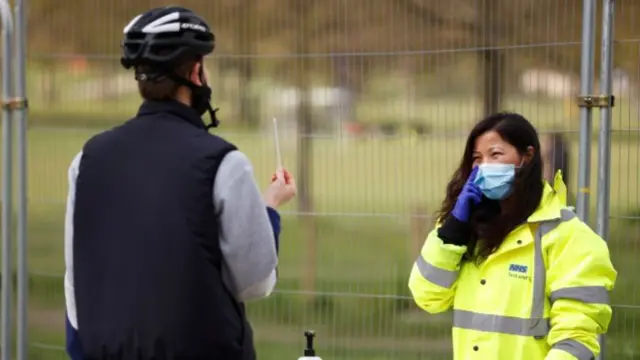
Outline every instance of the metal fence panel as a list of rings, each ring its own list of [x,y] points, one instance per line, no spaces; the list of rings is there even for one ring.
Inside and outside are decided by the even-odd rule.
[[[640,236],[638,210],[640,206],[638,187],[640,183],[638,167],[640,144],[638,140],[639,131],[637,111],[639,107],[638,96],[640,53],[640,28],[636,23],[640,10],[636,2],[627,0],[615,1],[614,28],[612,86],[613,94],[622,101],[613,108],[610,123],[611,130],[610,137],[611,146],[610,163],[598,163],[593,169],[599,169],[599,179],[610,176],[610,209],[606,209],[606,203],[602,203],[605,193],[599,193],[598,204],[605,208],[600,211],[600,216],[609,216],[608,231],[608,242],[612,258],[618,271],[618,280],[612,298],[614,306],[614,315],[607,338],[605,358],[609,359],[624,358],[632,359],[640,357],[640,347],[638,327],[640,323],[640,283],[635,275],[640,268],[637,261],[640,253]],[[607,232],[606,222],[600,221],[599,230]],[[606,141],[602,133],[598,142]],[[609,174],[601,172],[603,166]],[[603,118],[600,126],[606,125]]]
[[[1,330],[2,340],[0,344],[2,348],[2,358],[6,358],[11,354],[12,324],[11,319],[13,298],[12,288],[4,285],[11,282],[12,260],[11,226],[12,222],[12,203],[11,199],[13,180],[11,175],[13,157],[12,152],[13,148],[12,135],[12,110],[5,107],[2,112],[2,172],[3,176],[2,183],[2,216],[1,220],[2,232],[2,281]],[[12,15],[7,2],[3,0],[0,4],[0,10],[2,25],[2,98],[7,99],[13,96],[11,70],[12,61],[6,59],[12,59],[12,42],[14,32]]]
[[[218,132],[233,141],[252,159],[259,184],[265,187],[276,164],[270,119],[278,117],[284,164],[297,175],[301,192],[297,203],[285,207],[278,290],[269,298],[248,305],[261,360],[296,358],[303,347],[302,329],[316,328],[320,355],[327,359],[451,359],[450,315],[430,316],[415,308],[407,290],[408,274],[444,194],[444,188],[460,157],[467,131],[485,112],[505,109],[521,112],[535,123],[544,138],[549,177],[553,168],[564,168],[573,204],[577,195],[580,121],[574,99],[578,94],[583,0],[262,0],[201,2],[183,0],[182,5],[201,11],[217,30],[217,54],[207,62],[223,124]],[[32,104],[28,140],[29,330],[32,359],[64,359],[63,230],[67,166],[91,134],[123,121],[135,111],[139,100],[132,74],[119,68],[117,51],[122,27],[139,12],[165,1],[74,1],[59,9],[54,0],[31,1],[27,87]],[[614,296],[615,314],[608,340],[608,359],[633,359],[640,356],[637,328],[640,317],[640,291],[636,277],[640,233],[636,222],[638,209],[638,106],[637,102],[639,38],[634,19],[640,15],[640,3],[620,0],[616,10],[613,88],[618,100],[612,114],[610,249],[620,275]]]

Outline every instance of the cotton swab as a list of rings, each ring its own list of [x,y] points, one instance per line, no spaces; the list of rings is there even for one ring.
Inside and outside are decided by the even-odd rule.
[[[282,169],[283,167],[281,154],[280,147],[278,132],[277,120],[274,116],[273,120],[274,136],[276,152],[277,169]]]

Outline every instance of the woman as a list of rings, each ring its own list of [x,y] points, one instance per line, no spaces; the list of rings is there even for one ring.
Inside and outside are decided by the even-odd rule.
[[[469,135],[461,163],[447,187],[446,197],[438,214],[440,221],[428,237],[411,273],[409,286],[416,303],[431,314],[443,312],[453,307],[453,339],[455,359],[528,360],[559,360],[592,359],[599,354],[598,335],[606,331],[612,316],[608,293],[613,289],[617,274],[612,265],[606,243],[566,207],[566,188],[560,176],[556,176],[553,188],[543,180],[539,141],[535,128],[522,116],[512,113],[498,113],[490,116],[478,123]]]

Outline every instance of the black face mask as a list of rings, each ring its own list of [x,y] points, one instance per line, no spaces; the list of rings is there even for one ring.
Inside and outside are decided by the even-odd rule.
[[[203,86],[194,86],[191,88],[192,92],[191,97],[191,107],[195,110],[201,115],[203,115],[210,108],[210,104],[212,91],[210,87],[205,85]]]
[[[218,109],[213,109],[210,103],[211,102],[212,90],[205,82],[203,64],[200,62],[201,66],[199,76],[200,80],[203,85],[199,86],[173,72],[169,72],[168,77],[182,85],[189,87],[191,91],[191,106],[201,117],[205,112],[209,112],[211,123],[206,125],[206,129],[217,127],[219,125],[219,121],[217,118],[216,113]]]
[[[216,116],[217,108],[213,109],[211,105],[212,90],[205,81],[203,64],[201,63],[199,76],[202,86],[197,86],[189,81],[188,83],[192,92],[191,95],[191,107],[201,115],[208,111],[212,122],[205,127],[208,129],[219,126],[219,121]]]

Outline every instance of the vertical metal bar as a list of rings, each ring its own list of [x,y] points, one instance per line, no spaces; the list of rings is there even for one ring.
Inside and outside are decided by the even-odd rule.
[[[27,243],[27,209],[28,203],[27,194],[27,109],[26,105],[17,110],[15,116],[17,127],[17,243],[17,335],[16,351],[18,360],[27,360],[28,356],[27,340],[28,336],[27,314],[28,302]],[[25,21],[26,11],[26,0],[17,0],[14,11],[15,29],[15,42],[16,42],[14,63],[15,67],[15,96],[26,101],[26,56],[25,52],[26,40],[26,25]]]
[[[1,359],[11,359],[12,319],[12,290],[13,286],[12,277],[12,251],[11,246],[12,240],[11,235],[12,231],[12,151],[13,147],[12,140],[13,135],[12,126],[12,109],[3,106],[2,123],[2,198],[1,212],[2,263],[2,284],[1,324],[2,340]],[[11,67],[12,59],[12,40],[13,26],[10,6],[7,0],[0,0],[0,16],[2,20],[2,100],[5,102],[11,98],[12,86],[12,71]]]
[[[584,221],[588,221],[589,211],[590,182],[591,150],[592,111],[590,107],[580,107],[580,133],[578,171],[577,216]],[[580,91],[583,96],[589,95],[593,90],[594,54],[595,30],[595,17],[596,13],[595,0],[583,0],[583,7],[582,39],[581,56],[581,86]]]
[[[610,178],[611,142],[611,130],[612,110],[611,106],[600,109],[600,124],[598,154],[596,220],[596,232],[606,241],[609,234]],[[612,87],[613,39],[613,29],[615,0],[603,0],[601,58],[600,85],[600,95],[611,96],[613,91]],[[601,349],[599,359],[605,359],[605,345],[604,336],[601,336],[599,340]]]

